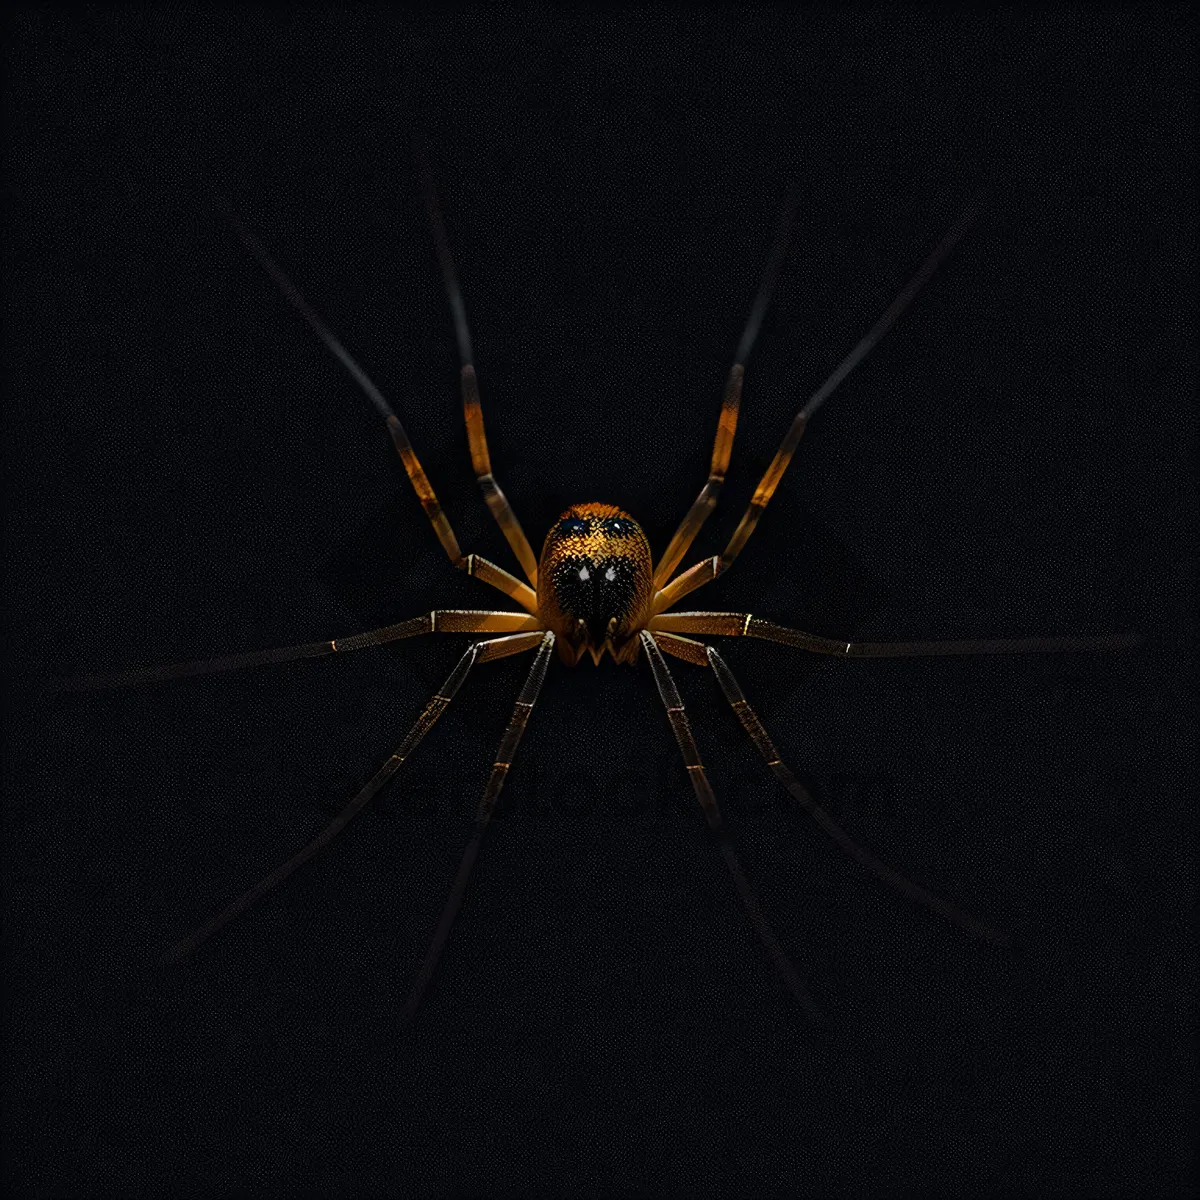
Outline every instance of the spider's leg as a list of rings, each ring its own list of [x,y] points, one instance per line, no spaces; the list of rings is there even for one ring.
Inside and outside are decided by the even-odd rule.
[[[470,570],[472,558],[477,566],[472,572],[514,598],[531,612],[536,612],[536,598],[532,590],[493,564],[487,563],[489,573],[477,568],[487,562],[477,556],[463,555],[453,531],[403,426],[388,402],[376,386],[258,241],[232,212],[227,211],[227,216],[239,238],[334,356],[338,359],[385,420],[391,437],[419,500],[451,562],[458,568]]]
[[[668,581],[716,504],[729,464],[736,429],[746,361],[755,341],[788,249],[797,200],[797,191],[793,190],[781,217],[763,275],[726,381],[707,481],[672,538],[654,571],[653,584],[657,590]]]
[[[441,688],[430,700],[397,749],[361,790],[315,839],[196,931],[173,947],[166,957],[168,961],[180,961],[282,882],[335,838],[393,776],[447,708],[475,663],[484,662],[530,650],[544,638],[539,630],[475,643],[469,647]]]
[[[472,465],[485,500],[532,586],[537,587],[537,559],[514,511],[493,476],[483,420],[478,383],[474,367],[472,346],[460,287],[429,163],[414,132],[411,139],[444,286],[453,315],[461,367],[461,390]]]
[[[643,630],[640,639],[649,659],[658,689],[695,793],[732,877],[740,900],[758,937],[769,953],[776,971],[792,994],[813,1019],[820,1020],[822,1015],[803,985],[796,969],[781,946],[766,919],[732,846],[713,792],[700,758],[683,703],[654,635]]]
[[[485,832],[548,669],[555,638],[551,631],[541,634],[538,653],[526,679],[499,747],[494,765],[477,811],[473,834],[461,860],[450,892],[402,1013],[402,1021],[408,1021],[415,1013],[436,969],[454,921],[461,907]]]
[[[1009,944],[1007,936],[983,925],[974,918],[904,877],[850,838],[815,801],[783,761],[757,715],[746,700],[731,670],[715,649],[694,640],[659,631],[656,635],[662,650],[699,665],[710,665],[723,691],[753,743],[778,779],[800,804],[843,850],[882,880],[902,894],[939,913],[969,932],[985,940],[1002,945]]]
[[[976,217],[976,210],[971,207],[942,239],[885,312],[798,412],[758,485],[747,509],[723,553],[703,561],[679,576],[660,590],[655,598],[654,612],[662,612],[692,590],[712,580],[729,568],[753,531],[762,513],[778,486],[802,437],[809,419],[898,319],[925,283],[965,233]]]
[[[469,574],[502,591],[518,603],[531,614],[540,618],[536,592],[528,585],[482,556],[473,553],[466,556],[463,565]]]
[[[537,559],[513,509],[493,476],[484,428],[477,377],[473,364],[465,363],[460,372],[464,412],[473,469],[487,505],[517,557],[531,585],[537,587]]]
[[[712,646],[702,647],[724,693],[749,736],[767,764],[782,784],[825,832],[849,855],[901,894],[940,914],[969,933],[997,945],[1008,945],[1010,940],[1005,934],[987,927],[968,914],[907,879],[850,838],[815,801],[783,761],[757,715],[747,701],[730,669]]]
[[[240,654],[100,675],[76,676],[53,681],[49,686],[55,691],[78,691],[130,686],[229,671],[246,667],[281,663],[367,648],[430,632],[447,633],[507,632],[539,630],[539,619],[524,613],[482,610],[435,610],[420,617],[346,637]]]
[[[824,655],[855,658],[921,657],[959,655],[1113,651],[1133,648],[1142,642],[1140,635],[1114,635],[1091,637],[1057,637],[945,640],[903,642],[852,642],[822,637],[781,626],[746,613],[708,612],[664,613],[652,619],[649,627],[656,632],[756,637]]]

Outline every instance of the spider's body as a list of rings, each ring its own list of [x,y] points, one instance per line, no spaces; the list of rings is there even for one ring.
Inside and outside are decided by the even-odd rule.
[[[781,978],[809,1013],[817,1010],[761,911],[729,840],[665,654],[711,670],[738,719],[775,777],[845,851],[897,890],[986,940],[1003,943],[1005,938],[896,872],[854,841],[819,807],[782,759],[722,655],[695,635],[762,638],[797,649],[841,658],[1111,649],[1134,644],[1132,638],[1048,638],[860,644],[812,635],[740,612],[669,612],[684,596],[716,579],[733,564],[774,493],[814,412],[892,324],[971,222],[970,213],[943,239],[899,296],[795,417],[724,552],[677,571],[715,503],[731,459],[746,361],[787,247],[787,213],[725,386],[707,481],[656,564],[644,531],[631,515],[612,504],[584,503],[569,507],[550,528],[538,559],[492,472],[480,397],[457,280],[427,169],[423,174],[438,255],[454,315],[462,365],[461,384],[470,455],[477,481],[525,576],[525,581],[477,554],[464,554],[401,423],[383,396],[248,231],[231,217],[239,236],[383,415],[407,475],[451,563],[502,592],[523,610],[435,610],[384,628],[320,642],[69,683],[85,687],[146,682],[357,650],[423,634],[487,634],[472,643],[394,752],[328,827],[297,854],[175,948],[174,957],[185,955],[264,895],[333,839],[393,776],[444,712],[475,665],[536,650],[535,660],[514,709],[477,812],[475,829],[405,1010],[411,1016],[429,981],[467,887],[481,842],[556,648],[562,662],[575,666],[587,653],[597,665],[604,653],[632,665],[644,650],[693,789],[736,886],[737,894]]]
[[[584,502],[566,510],[547,534],[538,567],[537,604],[544,627],[555,632],[560,659],[569,665],[577,664],[586,652],[597,665],[607,650],[618,662],[633,663],[639,646],[637,635],[649,620],[654,595],[651,550],[642,528],[626,511],[609,504]]]

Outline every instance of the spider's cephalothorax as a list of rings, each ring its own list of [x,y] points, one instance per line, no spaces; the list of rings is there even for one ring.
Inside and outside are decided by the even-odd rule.
[[[560,656],[568,663],[577,663],[586,651],[597,665],[606,649],[619,662],[633,662],[639,645],[636,635],[648,618],[653,595],[651,551],[643,529],[628,513],[613,505],[598,503],[573,505],[560,516],[545,538],[538,571],[538,604],[545,626],[557,633]]]

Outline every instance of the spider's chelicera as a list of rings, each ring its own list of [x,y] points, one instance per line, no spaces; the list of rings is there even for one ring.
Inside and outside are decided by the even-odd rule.
[[[568,666],[610,653],[618,663],[635,663],[644,651],[690,781],[747,916],[788,990],[813,1018],[820,1014],[763,914],[728,837],[665,654],[710,670],[753,744],[784,788],[847,853],[899,892],[988,942],[1005,943],[1004,936],[899,874],[849,837],[814,800],[786,765],[721,654],[697,636],[758,637],[799,650],[846,658],[1118,649],[1138,640],[1124,637],[861,643],[813,635],[740,612],[709,611],[671,612],[680,599],[729,570],[777,488],[813,413],[893,324],[975,218],[970,211],[941,240],[889,308],[796,414],[725,550],[680,572],[679,566],[716,502],[730,462],[747,360],[787,249],[792,205],[785,212],[725,386],[707,481],[657,562],[642,527],[629,513],[611,504],[581,502],[563,513],[547,534],[539,560],[493,475],[464,309],[428,167],[421,172],[438,258],[455,322],[461,365],[460,379],[471,461],[482,492],[525,576],[525,581],[477,554],[463,553],[401,422],[387,401],[249,231],[230,214],[239,237],[382,415],[413,487],[451,563],[509,596],[521,610],[436,610],[386,627],[342,638],[108,676],[91,676],[62,681],[61,686],[76,690],[143,683],[357,650],[421,634],[488,634],[471,644],[394,752],[336,818],[309,844],[174,948],[169,957],[181,959],[270,891],[330,842],[394,775],[446,709],[475,665],[529,651],[536,653],[495,759],[469,842],[403,1012],[411,1018],[431,979],[461,903],[486,829],[555,650]]]

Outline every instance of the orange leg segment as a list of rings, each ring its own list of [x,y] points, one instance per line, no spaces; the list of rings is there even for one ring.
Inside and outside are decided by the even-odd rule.
[[[537,613],[535,592],[480,556],[464,555],[446,515],[412,445],[404,426],[377,387],[259,242],[232,213],[226,213],[238,237],[312,329],[351,376],[384,419],[390,435],[415,492],[444,550],[455,567],[465,569],[504,591],[532,613]],[[531,582],[536,583],[536,561],[522,531],[498,487],[490,494],[484,478],[480,478],[486,498],[527,573],[532,565]],[[474,389],[477,429],[473,435],[468,417],[468,430],[474,460],[480,450],[484,464],[488,460],[473,370],[464,366],[463,385],[465,403],[470,385]],[[465,334],[465,317],[459,342],[469,357],[470,346]],[[461,317],[461,298],[455,316]],[[490,465],[484,474],[490,479]]]
[[[467,363],[461,369],[461,384],[465,418],[472,465],[486,503],[519,561],[531,585],[537,589],[537,558],[509,502],[493,477],[483,421],[478,384],[473,364]]]
[[[675,589],[680,580],[691,575],[691,570],[664,588],[656,572],[655,583],[660,589],[655,602],[655,612],[662,612],[689,591],[715,578],[729,568],[748,540],[787,469],[806,428],[808,420],[886,333],[910,304],[925,283],[969,228],[977,214],[971,207],[941,240],[888,308],[795,416],[776,453],[756,488],[751,501],[724,552],[708,567],[681,590]]]
[[[744,377],[744,368],[759,331],[780,271],[787,254],[799,192],[794,189],[784,207],[763,275],[726,381],[713,449],[708,479],[672,539],[656,567],[653,580],[655,589],[661,589],[670,578],[715,506],[729,465],[737,424]]]

